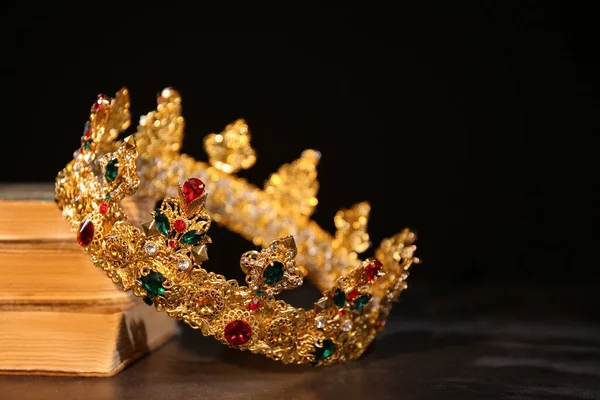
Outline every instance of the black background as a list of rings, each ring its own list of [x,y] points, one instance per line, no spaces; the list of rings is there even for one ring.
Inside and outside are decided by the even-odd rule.
[[[408,225],[419,233],[419,255],[425,262],[413,271],[414,281],[437,281],[598,279],[600,267],[596,261],[598,209],[597,148],[590,139],[597,134],[598,63],[595,13],[581,5],[541,1],[503,2],[441,2],[396,5],[398,10],[362,5],[343,8],[322,8],[289,4],[289,8],[237,9],[233,4],[217,11],[195,2],[126,7],[118,3],[89,2],[85,10],[75,3],[4,3],[2,10],[2,159],[0,181],[52,181],[77,146],[90,104],[100,92],[111,95],[123,85],[131,89],[133,120],[154,108],[156,94],[167,85],[182,92],[186,131],[183,151],[203,160],[202,135],[219,130],[240,116],[248,121],[259,157],[256,166],[240,174],[259,185],[280,165],[296,158],[305,147],[321,150],[319,205],[313,219],[332,231],[335,210],[366,199],[373,205],[370,228],[374,244]],[[235,244],[216,251],[237,258],[247,243],[217,231]]]

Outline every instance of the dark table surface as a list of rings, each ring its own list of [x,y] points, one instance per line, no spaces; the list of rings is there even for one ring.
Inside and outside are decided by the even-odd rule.
[[[256,355],[228,349],[184,326],[177,337],[112,378],[79,378],[0,376],[0,400],[25,399],[143,399],[147,400],[170,399],[380,399],[600,399],[600,305],[594,283],[501,283],[492,285],[475,283],[461,287],[450,283],[428,284],[414,283],[397,306],[380,338],[361,360],[344,365],[318,369],[300,366],[285,366]]]

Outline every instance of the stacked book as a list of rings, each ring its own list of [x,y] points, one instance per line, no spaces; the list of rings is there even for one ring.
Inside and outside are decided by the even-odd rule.
[[[156,348],[173,336],[176,331],[176,322],[171,318],[122,291],[98,268],[94,267],[86,253],[79,247],[72,232],[54,202],[54,184],[5,184],[0,187],[0,373],[19,373],[99,376],[112,376],[133,361]],[[123,205],[134,224],[142,215],[148,218],[153,202],[125,200]]]

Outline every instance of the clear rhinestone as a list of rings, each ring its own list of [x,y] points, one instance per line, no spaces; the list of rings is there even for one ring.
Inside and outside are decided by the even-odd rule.
[[[259,287],[258,289],[258,286],[254,285],[252,288],[253,291],[258,291]]]
[[[94,153],[90,152],[87,153],[83,156],[85,162],[89,164],[90,162],[94,157]]]
[[[347,332],[351,330],[353,325],[351,320],[350,319],[346,319],[341,325],[341,327],[342,331]]]
[[[269,289],[266,291],[267,296],[268,295],[269,296],[273,295],[273,290]]]
[[[191,264],[189,259],[185,258],[181,258],[178,262],[178,268],[183,271],[184,271],[190,268]]]
[[[294,255],[293,251],[288,251],[287,253],[287,257],[289,258],[293,258],[294,256]]]
[[[155,244],[151,242],[146,242],[144,246],[144,250],[146,253],[147,254],[151,256],[157,253],[157,248]]]
[[[324,317],[320,316],[315,319],[315,326],[319,329],[320,329],[324,328],[326,323],[326,319]]]
[[[72,207],[70,206],[65,206],[64,211],[63,209],[63,214],[68,217],[71,218],[73,217],[74,213],[74,211]]]

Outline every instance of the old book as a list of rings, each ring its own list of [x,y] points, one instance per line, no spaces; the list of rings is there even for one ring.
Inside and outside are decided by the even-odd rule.
[[[63,219],[62,215],[54,202],[54,183],[42,183],[40,184],[0,184],[0,234],[0,242],[6,242],[23,241],[32,243],[47,242],[59,242],[74,243],[75,234],[71,232],[68,225]],[[135,223],[149,218],[149,213],[154,207],[154,199],[138,199],[126,198],[122,203],[131,221]]]
[[[141,300],[121,291],[101,270],[93,266],[88,257],[75,242],[75,236],[54,203],[53,184],[25,184],[21,185],[0,185],[0,273],[3,278],[3,288],[0,295],[0,373],[20,373],[112,376],[134,360],[158,347],[175,334],[177,325],[173,319],[144,304]],[[134,224],[143,215],[147,216],[154,204],[149,199],[123,203]]]

